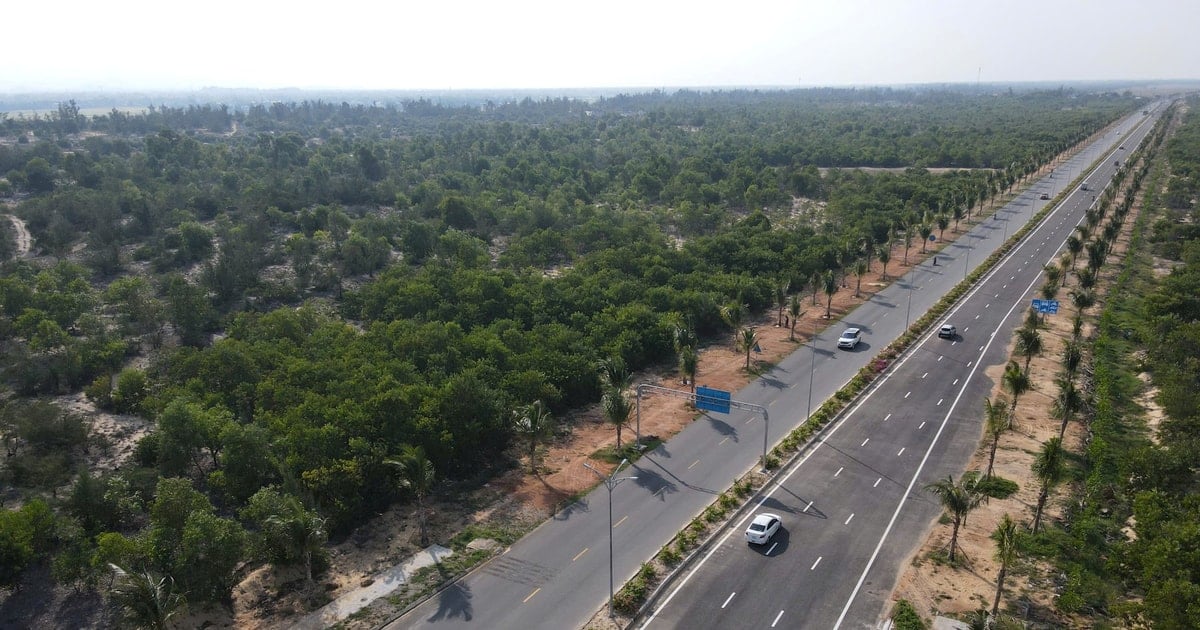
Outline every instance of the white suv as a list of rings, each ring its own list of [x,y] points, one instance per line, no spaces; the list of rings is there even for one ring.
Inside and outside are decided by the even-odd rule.
[[[847,328],[842,334],[837,343],[838,348],[854,349],[861,339],[862,334],[860,328]]]

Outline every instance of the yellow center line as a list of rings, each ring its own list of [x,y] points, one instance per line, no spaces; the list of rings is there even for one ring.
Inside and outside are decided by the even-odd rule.
[[[699,461],[700,460],[697,460],[692,463],[692,464],[688,466],[688,469],[690,469],[697,465]]]
[[[531,599],[541,590],[539,586],[533,590],[523,601],[523,603],[526,603]]]
[[[613,529],[621,525],[628,517],[628,515],[627,515],[623,517],[613,525]]]
[[[572,560],[572,562],[576,561],[577,560],[589,550],[589,548],[585,548],[577,554]]]

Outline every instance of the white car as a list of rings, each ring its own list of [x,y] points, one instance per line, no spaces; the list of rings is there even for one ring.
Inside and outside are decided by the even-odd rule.
[[[842,334],[837,343],[838,348],[854,349],[860,341],[862,334],[860,328],[847,328]]]
[[[938,331],[938,337],[949,339],[956,339],[957,335],[957,331],[955,326],[951,324],[943,324]]]
[[[748,543],[762,545],[767,543],[777,533],[781,526],[781,521],[779,516],[771,513],[761,513],[756,516],[746,531],[745,535]]]

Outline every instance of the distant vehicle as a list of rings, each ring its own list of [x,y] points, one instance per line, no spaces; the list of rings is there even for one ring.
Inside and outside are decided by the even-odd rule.
[[[1120,167],[1120,162],[1121,161],[1117,160],[1114,162],[1115,166]]]
[[[1085,182],[1081,184],[1081,190],[1085,191],[1089,190],[1089,183]]]
[[[746,531],[745,536],[748,543],[760,545],[766,544],[777,533],[781,526],[781,520],[779,516],[769,513],[761,513],[756,516]]]
[[[854,349],[861,339],[861,330],[858,328],[847,328],[842,334],[837,343],[838,348]]]
[[[957,331],[955,326],[950,324],[943,324],[938,331],[938,338],[955,339],[957,336]]]
[[[1042,200],[1049,200],[1050,198],[1049,194],[1043,192],[1040,196],[1041,201]]]
[[[1118,147],[1119,150],[1123,150],[1126,148],[1122,145]]]

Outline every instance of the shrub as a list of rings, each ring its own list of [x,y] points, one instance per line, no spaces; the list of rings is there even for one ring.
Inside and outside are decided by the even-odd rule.
[[[893,627],[897,630],[924,630],[926,626],[910,602],[906,600],[901,599],[895,605],[892,612]]]

